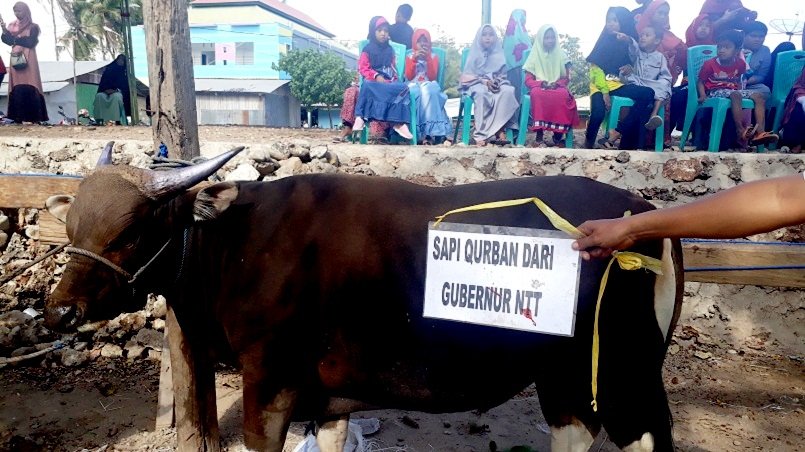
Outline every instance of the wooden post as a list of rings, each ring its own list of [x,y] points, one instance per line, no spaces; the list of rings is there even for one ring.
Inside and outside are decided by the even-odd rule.
[[[145,0],[143,3],[151,103],[154,114],[152,122],[155,151],[162,142],[167,146],[170,158],[191,159],[200,155],[199,146],[193,65],[187,12],[188,0]]]
[[[155,424],[156,430],[173,427],[175,425],[173,385],[170,352],[170,344],[168,338],[168,327],[166,324],[163,342],[163,346],[161,354],[161,366],[159,383],[158,404],[156,420]]]

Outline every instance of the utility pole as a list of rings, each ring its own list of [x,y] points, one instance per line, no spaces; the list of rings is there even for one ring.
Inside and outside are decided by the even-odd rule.
[[[482,0],[482,25],[491,24],[491,0]]]
[[[200,155],[198,132],[193,65],[188,20],[188,0],[145,0],[143,4],[144,8],[144,24],[146,35],[146,44],[151,102],[154,113],[152,120],[154,148],[158,149],[161,142],[168,147],[169,157],[189,160]]]
[[[139,125],[139,115],[137,89],[137,82],[135,77],[132,45],[129,0],[123,0],[121,6],[121,17],[123,21],[123,31],[122,35],[124,43],[124,52],[126,55],[127,77],[129,88],[129,93],[131,109],[131,125]]]
[[[54,5],[54,0],[50,0],[51,13],[54,37],[54,46],[56,61],[59,61],[59,53],[58,38],[56,30],[56,19]]]

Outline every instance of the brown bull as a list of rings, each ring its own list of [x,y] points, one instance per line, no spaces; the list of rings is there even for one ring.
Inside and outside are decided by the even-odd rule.
[[[342,451],[350,412],[381,407],[436,412],[450,412],[493,408],[535,382],[555,451],[586,450],[603,425],[616,445],[634,451],[673,449],[670,413],[660,372],[668,341],[680,310],[682,277],[679,245],[668,240],[642,244],[634,250],[664,260],[664,276],[613,269],[600,311],[600,355],[598,411],[590,409],[591,339],[595,302],[605,262],[585,262],[582,266],[574,337],[558,337],[422,317],[428,221],[449,210],[479,203],[538,196],[572,224],[649,210],[652,205],[625,191],[581,177],[525,178],[445,188],[429,188],[394,179],[335,175],[307,175],[270,182],[228,182],[194,188],[239,151],[231,151],[196,167],[161,174],[127,166],[110,166],[108,145],[97,170],[83,181],[76,197],[52,197],[48,209],[66,222],[73,255],[45,310],[49,327],[70,329],[86,319],[114,316],[135,293],[159,292],[168,296],[170,318],[182,328],[171,330],[179,449],[219,449],[211,350],[225,347],[236,355],[243,369],[244,438],[249,449],[281,451],[290,421],[316,419],[322,426],[317,439],[323,452]],[[553,229],[532,205],[456,215],[451,222]]]

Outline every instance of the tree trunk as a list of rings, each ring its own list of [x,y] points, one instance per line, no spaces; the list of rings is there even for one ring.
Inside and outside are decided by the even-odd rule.
[[[327,105],[328,111],[328,115],[330,127],[331,130],[332,128],[333,130],[334,126],[332,118],[332,106]]]
[[[151,103],[154,114],[152,122],[155,151],[162,142],[167,146],[169,157],[188,160],[200,155],[199,146],[193,67],[187,11],[188,5],[187,0],[145,0],[143,3]]]

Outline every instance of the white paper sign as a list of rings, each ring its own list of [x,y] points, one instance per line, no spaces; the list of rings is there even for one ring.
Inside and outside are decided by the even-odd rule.
[[[435,229],[432,222],[429,226],[424,311],[424,317],[448,320],[563,336],[573,336],[574,330],[581,260],[580,253],[571,249],[572,238],[558,231],[448,223],[441,223]]]

